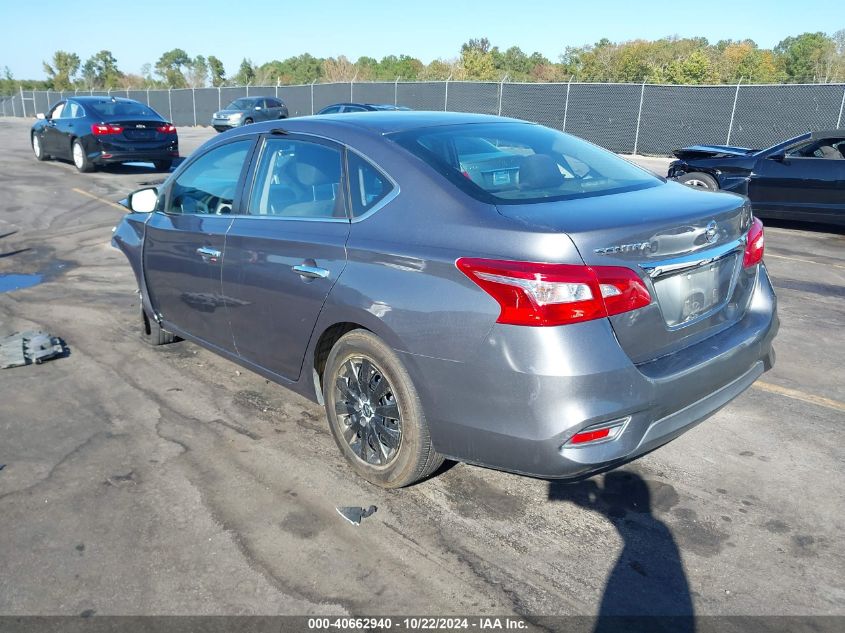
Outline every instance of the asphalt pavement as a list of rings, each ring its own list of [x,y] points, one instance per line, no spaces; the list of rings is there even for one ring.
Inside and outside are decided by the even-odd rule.
[[[132,190],[166,177],[150,168],[125,166],[81,175],[69,163],[35,161],[29,146],[27,121],[0,118],[0,274],[41,274],[41,284],[0,295],[0,335],[22,329],[45,329],[67,341],[69,356],[43,364],[0,370],[0,594],[1,615],[50,614],[595,614],[632,604],[659,605],[669,613],[692,608],[699,615],[845,615],[845,370],[845,235],[828,228],[793,224],[768,226],[766,261],[778,294],[782,329],[776,342],[777,366],[726,408],[674,442],[618,470],[577,484],[552,483],[465,465],[448,465],[434,478],[406,490],[382,491],[353,476],[333,443],[321,408],[189,342],[151,349],[141,342],[136,282],[122,254],[108,244],[122,210],[114,203]],[[334,508],[354,505],[379,508],[357,528],[343,519]],[[215,133],[199,128],[179,130],[183,155]],[[633,159],[665,174],[665,159]]]

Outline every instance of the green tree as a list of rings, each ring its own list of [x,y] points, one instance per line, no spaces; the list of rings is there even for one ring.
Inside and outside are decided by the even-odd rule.
[[[163,54],[155,64],[155,72],[163,81],[166,86],[176,88],[181,88],[186,87],[187,82],[183,71],[188,67],[192,60],[184,50],[179,48],[175,48]]]
[[[208,79],[209,73],[209,64],[205,57],[201,55],[197,55],[187,66],[187,82],[191,88],[204,88]]]
[[[291,57],[281,61],[276,60],[263,64],[256,73],[261,76],[263,81],[270,83],[278,82],[289,85],[310,83],[319,79],[323,76],[322,69],[323,60],[306,53],[302,55]]]
[[[77,54],[59,50],[54,53],[50,64],[43,62],[43,68],[48,77],[48,86],[54,90],[67,90],[71,88],[74,78],[80,67],[80,59]]]
[[[788,82],[825,82],[830,81],[836,63],[836,43],[832,38],[821,32],[816,32],[787,37],[774,48],[774,52],[782,61]]]
[[[445,80],[455,74],[456,67],[456,62],[452,62],[440,59],[435,59],[426,66],[420,74],[419,79],[432,81]]]
[[[215,55],[211,55],[207,58],[210,73],[212,86],[217,87],[221,86],[226,83],[225,69],[223,63]]]
[[[254,83],[255,77],[255,68],[251,61],[245,58],[241,62],[238,72],[233,79],[236,85],[243,86]]]
[[[119,69],[116,60],[111,52],[107,50],[102,50],[89,58],[82,67],[82,77],[86,87],[91,88],[108,89],[120,87],[123,74]]]

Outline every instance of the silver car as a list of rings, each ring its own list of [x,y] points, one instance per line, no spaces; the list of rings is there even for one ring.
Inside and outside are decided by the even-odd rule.
[[[743,196],[698,191],[652,175],[585,141],[542,126],[491,116],[435,112],[373,112],[303,118],[251,126],[206,142],[160,188],[139,190],[127,199],[131,210],[115,229],[114,242],[128,257],[141,287],[143,332],[153,345],[185,337],[322,404],[337,445],[356,473],[383,487],[406,486],[434,472],[446,458],[550,479],[580,477],[630,460],[668,442],[723,407],[773,365],[772,341],[778,328],[775,296],[763,261],[764,231]]]
[[[278,98],[265,96],[254,96],[236,99],[224,108],[212,115],[211,124],[217,132],[222,132],[232,128],[263,121],[283,119],[288,117],[288,109],[284,102]]]

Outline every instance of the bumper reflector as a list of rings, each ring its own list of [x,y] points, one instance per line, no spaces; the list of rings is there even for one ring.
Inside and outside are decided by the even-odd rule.
[[[563,446],[582,446],[587,444],[613,440],[621,434],[629,418],[609,423],[604,423],[587,428],[573,435]]]

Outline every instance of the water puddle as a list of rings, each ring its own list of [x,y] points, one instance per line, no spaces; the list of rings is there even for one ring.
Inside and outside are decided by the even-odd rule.
[[[10,292],[34,286],[42,282],[44,276],[40,274],[16,274],[0,274],[0,293]]]

